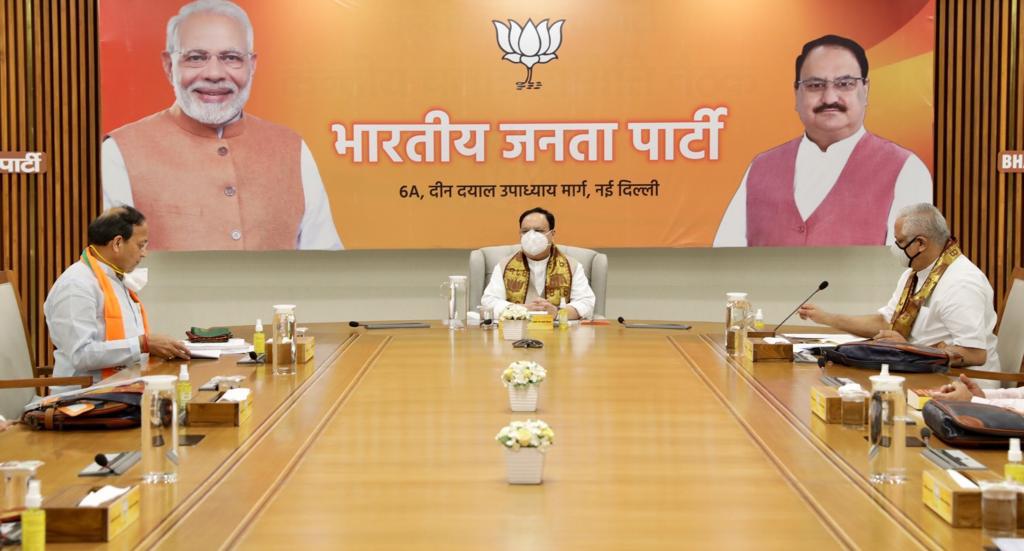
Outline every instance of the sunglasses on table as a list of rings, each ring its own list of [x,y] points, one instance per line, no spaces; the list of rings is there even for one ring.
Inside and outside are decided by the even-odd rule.
[[[524,339],[513,342],[513,348],[543,348],[543,342],[535,339]]]

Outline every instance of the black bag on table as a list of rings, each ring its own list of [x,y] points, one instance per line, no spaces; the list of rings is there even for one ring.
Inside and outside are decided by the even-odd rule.
[[[889,364],[889,372],[916,373],[948,373],[950,365],[950,356],[945,350],[932,347],[896,342],[863,341],[839,345],[831,349],[825,349],[818,365],[823,366],[828,362],[852,367],[879,370],[882,364]]]
[[[992,405],[961,401],[948,401],[930,400],[925,404],[922,414],[926,424],[939,439],[953,447],[983,447],[1008,448],[1009,438],[1024,438],[1024,415],[1002,407]]]

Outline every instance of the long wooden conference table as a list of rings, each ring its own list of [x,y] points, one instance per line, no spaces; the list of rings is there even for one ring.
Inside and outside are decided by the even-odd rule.
[[[180,482],[164,486],[143,485],[141,518],[107,544],[51,544],[57,549],[197,548],[488,549],[916,549],[978,549],[984,543],[979,529],[953,529],[921,503],[921,471],[928,461],[909,448],[907,484],[879,488],[868,483],[864,433],[825,423],[810,414],[809,389],[823,373],[813,364],[739,362],[725,354],[719,324],[699,323],[690,331],[629,329],[616,325],[533,331],[529,335],[545,342],[542,349],[515,349],[494,330],[450,331],[435,323],[431,329],[367,330],[340,324],[309,324],[317,343],[315,358],[290,376],[274,375],[269,367],[235,365],[236,357],[190,362],[193,389],[215,375],[243,374],[254,394],[253,415],[240,426],[187,427],[186,433],[206,435],[197,446],[181,448]],[[138,484],[139,466],[118,477],[87,479],[76,476],[97,453],[139,449],[140,431],[35,432],[19,426],[0,435],[0,461],[37,458],[47,463],[38,472],[45,496],[72,485]],[[503,451],[493,437],[509,420],[543,418],[556,433],[555,444],[547,454],[543,485],[507,485]],[[512,414],[499,374],[511,361],[536,360],[548,369],[536,414]],[[1000,473],[1006,453],[971,451],[973,456]],[[868,371],[830,367],[827,374],[851,377],[868,387]],[[177,374],[177,364],[152,361],[141,374]],[[940,385],[944,376],[910,376],[908,387]]]

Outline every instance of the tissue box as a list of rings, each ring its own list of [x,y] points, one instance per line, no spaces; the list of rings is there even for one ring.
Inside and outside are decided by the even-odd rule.
[[[136,485],[123,495],[98,507],[79,507],[78,503],[87,495],[98,487],[91,485],[77,485],[66,488],[44,500],[44,507],[46,514],[46,538],[48,543],[81,542],[108,542],[122,532],[125,528],[138,519],[140,512],[140,488]]]
[[[776,344],[772,344],[765,342],[763,338],[749,338],[750,345],[752,349],[752,361],[756,362],[767,361],[783,361],[792,362],[794,353],[792,343]]]
[[[239,426],[243,422],[251,415],[253,396],[252,392],[248,394],[248,399],[242,402],[217,402],[225,394],[221,392],[213,393],[203,392],[187,404],[187,422],[188,426],[204,424],[215,424]]]
[[[315,338],[312,336],[299,337],[296,341],[296,359],[297,363],[306,363],[314,357]],[[265,362],[268,364],[272,363],[275,346],[272,340],[267,340],[266,345],[266,353]]]

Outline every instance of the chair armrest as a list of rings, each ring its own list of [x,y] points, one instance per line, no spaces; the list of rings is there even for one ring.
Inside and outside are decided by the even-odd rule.
[[[72,377],[49,377],[25,379],[0,380],[0,389],[23,388],[42,388],[52,386],[69,386],[76,385],[84,388],[92,385],[92,377],[88,376],[76,376]]]

